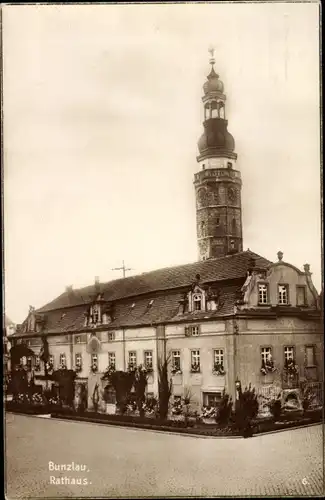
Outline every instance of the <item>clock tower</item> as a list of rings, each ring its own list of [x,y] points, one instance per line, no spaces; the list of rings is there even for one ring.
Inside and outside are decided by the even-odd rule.
[[[226,118],[226,96],[224,92],[224,86],[214,68],[215,60],[211,49],[211,70],[203,87],[204,94],[202,98],[203,103],[204,117],[203,125],[204,131],[198,142],[199,155],[197,159],[199,170],[195,175],[194,182],[196,198],[196,213],[198,252],[199,260],[225,256],[229,254],[240,252],[243,248],[242,235],[241,192],[241,175],[238,169],[234,139],[227,129],[228,122]]]

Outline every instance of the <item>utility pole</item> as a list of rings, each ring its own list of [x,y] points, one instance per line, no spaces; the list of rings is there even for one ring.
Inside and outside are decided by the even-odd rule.
[[[122,263],[122,267],[117,268],[113,268],[112,270],[116,270],[117,271],[122,270],[123,272],[123,278],[125,278],[125,275],[126,271],[132,270],[132,268],[129,268],[125,267],[125,264],[123,259]]]

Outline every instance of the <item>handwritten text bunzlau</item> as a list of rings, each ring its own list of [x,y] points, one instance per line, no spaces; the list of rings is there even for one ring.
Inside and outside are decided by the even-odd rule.
[[[49,471],[63,471],[72,472],[76,471],[77,472],[84,471],[89,472],[89,471],[88,467],[84,464],[80,464],[73,462],[72,462],[68,464],[57,464],[53,462],[49,461]]]
[[[52,471],[61,472],[83,472],[88,473],[90,472],[86,464],[80,464],[73,462],[66,464],[58,464],[51,461],[48,464],[49,471],[54,472]],[[50,475],[50,484],[61,485],[88,485],[92,484],[87,477],[65,476],[60,476]]]

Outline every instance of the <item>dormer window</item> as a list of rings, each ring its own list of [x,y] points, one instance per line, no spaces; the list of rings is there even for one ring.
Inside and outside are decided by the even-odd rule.
[[[193,294],[193,310],[196,311],[201,311],[202,309],[202,294],[201,294],[195,293],[197,294]]]
[[[278,304],[281,305],[287,305],[288,303],[288,286],[286,285],[278,285]]]
[[[268,285],[264,283],[260,283],[259,285],[258,283],[258,303],[259,305],[263,305],[268,303]]]

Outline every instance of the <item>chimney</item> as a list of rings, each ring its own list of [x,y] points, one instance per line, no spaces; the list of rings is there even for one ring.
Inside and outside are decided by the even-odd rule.
[[[70,296],[71,293],[73,293],[73,286],[71,285],[67,286],[66,287],[66,294],[67,292]]]
[[[99,285],[100,281],[99,280],[99,276],[95,276],[95,285]]]

